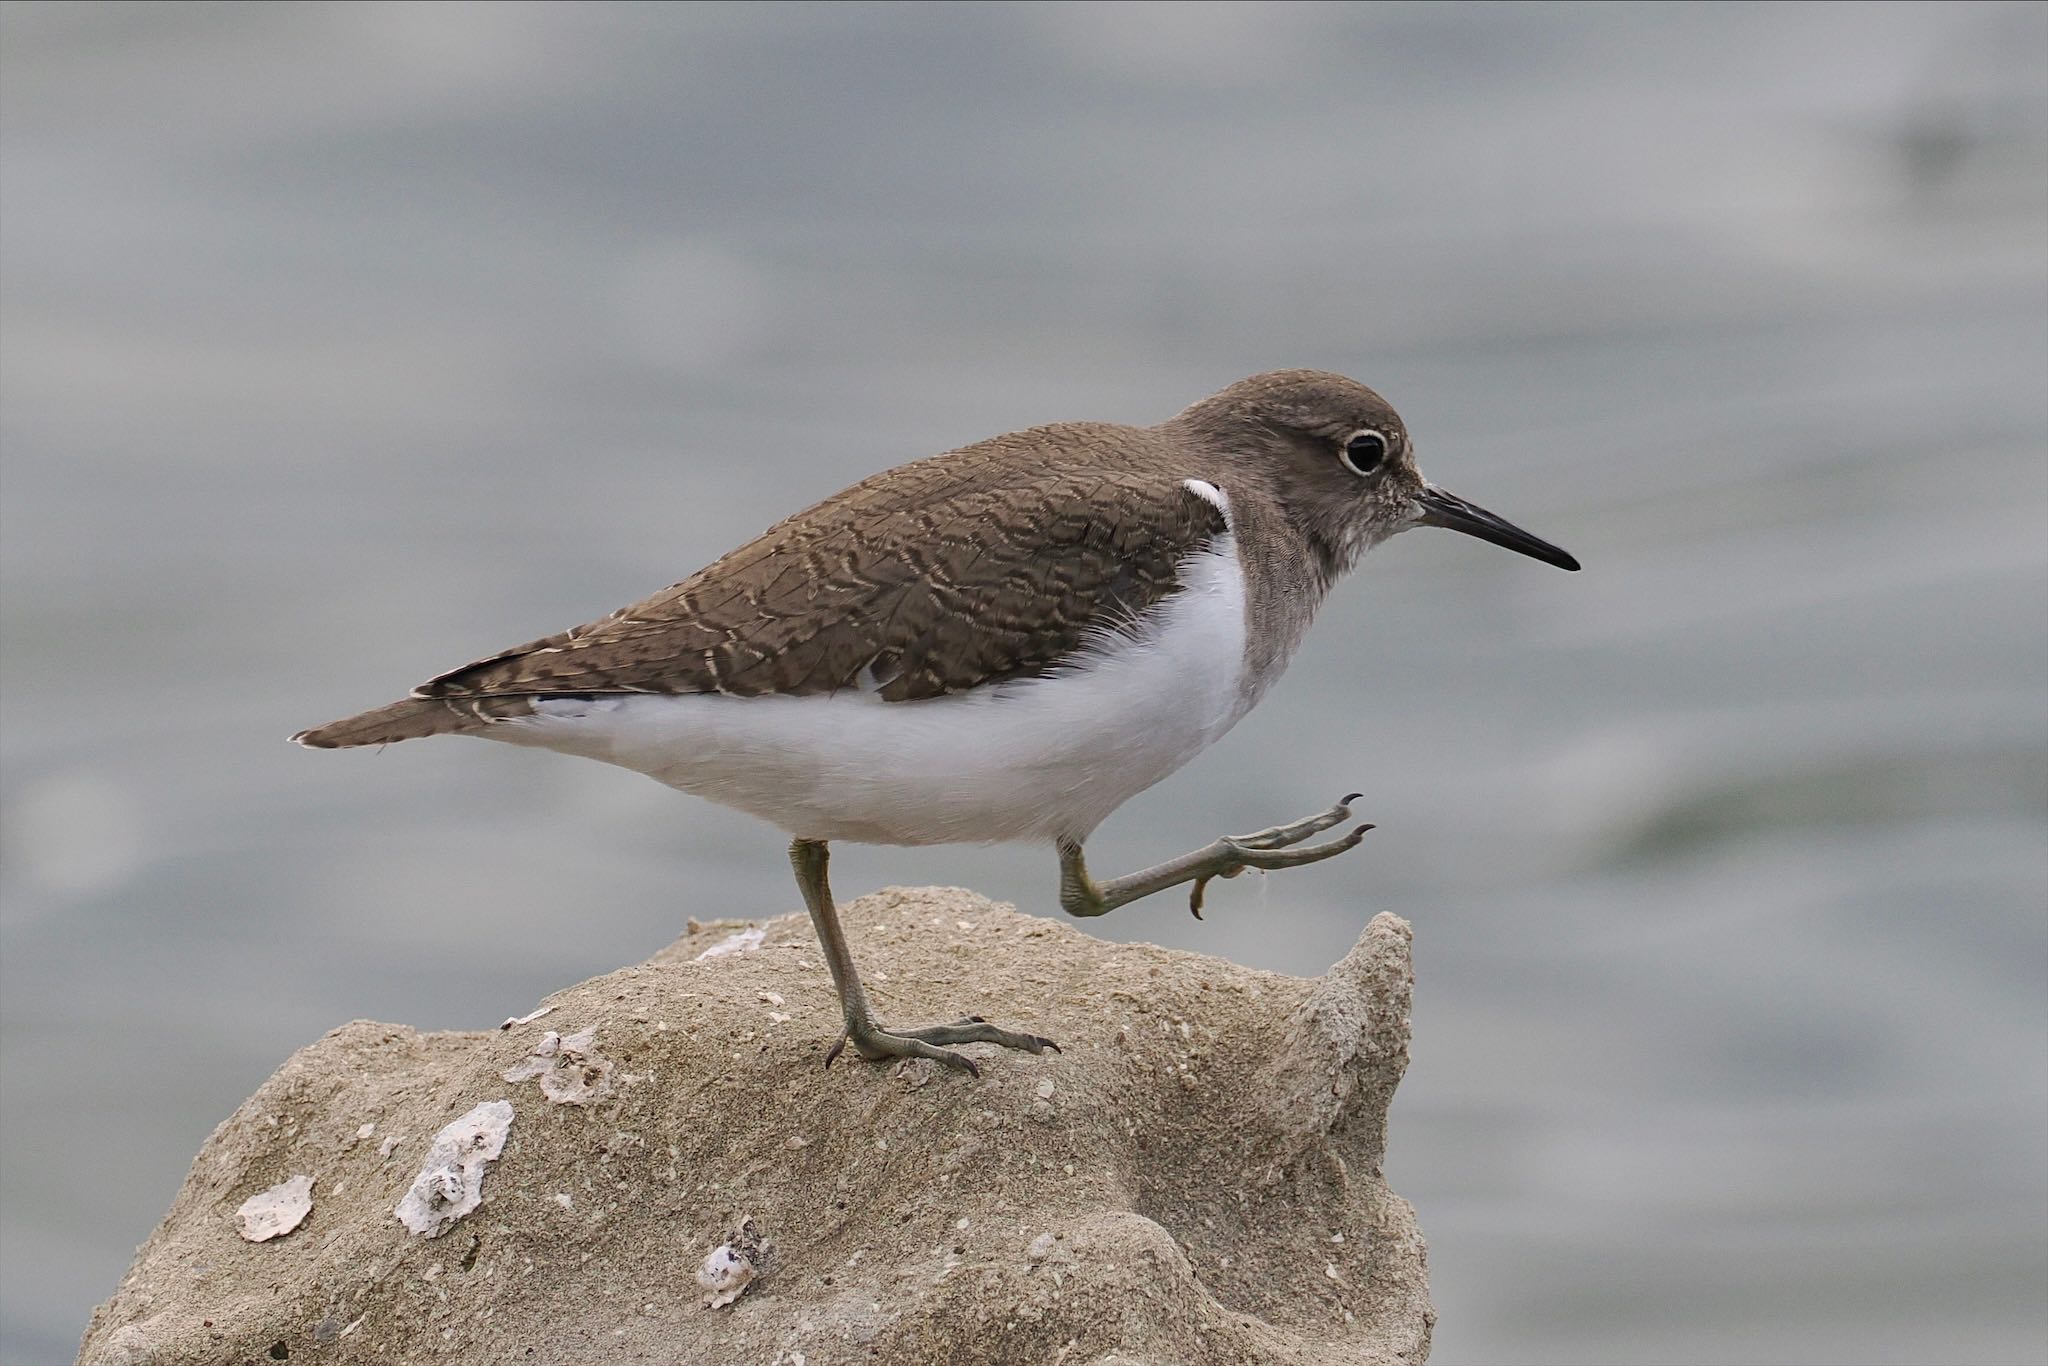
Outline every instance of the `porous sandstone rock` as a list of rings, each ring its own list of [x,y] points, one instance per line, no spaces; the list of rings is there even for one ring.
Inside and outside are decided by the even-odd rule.
[[[979,1079],[923,1063],[819,1065],[837,1030],[837,1004],[805,918],[701,926],[650,960],[553,995],[547,1017],[484,1032],[433,1034],[357,1021],[300,1050],[208,1139],[167,1216],[85,1334],[85,1366],[216,1366],[221,1363],[828,1363],[1414,1363],[1426,1358],[1431,1324],[1423,1243],[1410,1209],[1380,1178],[1388,1104],[1406,1063],[1411,974],[1406,923],[1380,914],[1341,963],[1313,982],[1247,969],[1211,957],[1104,941],[954,889],[887,890],[842,908],[883,1018],[905,1024],[954,1018],[967,1008],[1061,1041],[1064,1052],[1037,1056],[972,1045]],[[479,1205],[415,1233],[395,1213],[453,1123],[505,1099],[515,1113],[482,1173]],[[288,1234],[252,1244],[236,1231],[242,1201],[299,1173],[315,1177],[312,1212]],[[541,1085],[554,1071],[525,1060],[564,1053],[607,1060],[606,1092]]]

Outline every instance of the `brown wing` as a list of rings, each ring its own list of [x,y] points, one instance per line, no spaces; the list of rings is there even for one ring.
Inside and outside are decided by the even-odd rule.
[[[1090,430],[1061,432],[1064,457],[1047,458],[1044,429],[961,450],[879,476],[798,514],[690,578],[603,620],[493,656],[429,681],[414,695],[435,698],[637,693],[815,694],[869,686],[890,702],[929,698],[996,681],[1045,673],[1101,630],[1120,627],[1175,589],[1178,565],[1226,529],[1221,512],[1162,471],[1125,470],[1098,477],[1099,461],[1077,466],[1069,457],[1092,443]]]

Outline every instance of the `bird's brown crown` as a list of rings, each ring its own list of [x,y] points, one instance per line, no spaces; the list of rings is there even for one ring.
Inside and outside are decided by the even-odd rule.
[[[1371,388],[1340,374],[1307,369],[1286,369],[1262,373],[1238,381],[1186,409],[1171,423],[1217,436],[1245,429],[1289,432],[1332,439],[1365,429],[1381,432],[1391,444],[1406,447],[1406,428],[1392,406]]]

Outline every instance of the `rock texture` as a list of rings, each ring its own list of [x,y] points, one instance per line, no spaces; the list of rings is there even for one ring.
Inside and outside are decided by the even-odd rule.
[[[906,1025],[975,1011],[1061,1040],[1064,1053],[1032,1056],[971,1045],[980,1079],[912,1064],[818,1066],[836,1031],[836,1003],[805,918],[700,926],[654,959],[559,992],[540,1014],[489,1032],[432,1034],[358,1021],[300,1051],[209,1138],[166,1217],[85,1334],[86,1366],[443,1362],[1051,1363],[1421,1362],[1431,1327],[1423,1244],[1410,1209],[1380,1179],[1388,1104],[1407,1060],[1410,930],[1381,914],[1331,973],[1310,982],[1144,945],[1118,946],[952,889],[882,891],[843,910],[883,1017]],[[238,1232],[235,1214],[248,1197],[302,1175],[312,1176],[313,1210],[290,1233],[256,1244]],[[413,1233],[395,1211],[423,1178],[444,1183],[441,1214],[466,1203],[470,1178],[480,1175],[479,1205]]]

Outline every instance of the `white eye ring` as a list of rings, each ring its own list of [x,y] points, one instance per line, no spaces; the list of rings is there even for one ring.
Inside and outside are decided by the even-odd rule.
[[[1355,474],[1363,477],[1371,474],[1380,468],[1389,452],[1390,444],[1385,436],[1376,430],[1367,429],[1356,433],[1347,440],[1340,453],[1341,462]]]

